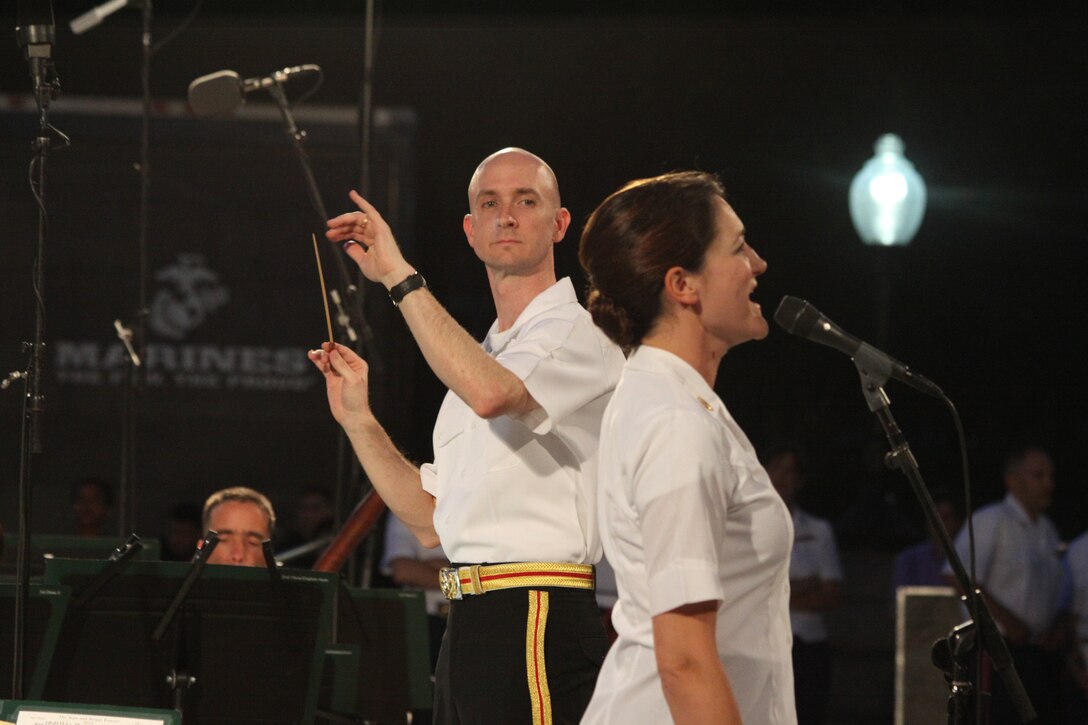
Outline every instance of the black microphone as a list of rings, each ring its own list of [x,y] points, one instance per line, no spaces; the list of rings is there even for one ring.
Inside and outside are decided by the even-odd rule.
[[[277,84],[281,84],[293,77],[321,72],[320,66],[313,64],[303,64],[282,69],[263,77],[241,79],[237,72],[230,70],[222,70],[197,78],[190,83],[188,90],[189,105],[197,116],[227,117],[245,102],[245,94]]]
[[[81,608],[103,587],[119,575],[127,566],[129,561],[135,557],[145,546],[136,534],[132,533],[127,540],[110,555],[105,566],[96,577],[89,582],[78,594],[74,594],[71,601],[72,607]]]
[[[774,315],[775,322],[790,333],[833,348],[845,354],[872,372],[896,379],[923,393],[939,398],[944,398],[944,394],[938,386],[893,358],[842,330],[806,301],[792,296],[784,296]]]

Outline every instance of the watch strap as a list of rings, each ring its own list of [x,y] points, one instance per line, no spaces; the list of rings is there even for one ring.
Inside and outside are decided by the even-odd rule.
[[[399,306],[405,296],[414,291],[423,288],[427,286],[426,281],[422,275],[417,272],[413,272],[401,282],[395,285],[388,290],[388,294],[395,307]]]

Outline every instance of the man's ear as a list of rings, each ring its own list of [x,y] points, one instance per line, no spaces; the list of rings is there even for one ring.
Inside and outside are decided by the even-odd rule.
[[[569,210],[564,207],[560,207],[556,212],[555,221],[555,234],[553,243],[557,243],[563,239],[569,227],[571,220],[571,216]]]
[[[470,213],[464,216],[463,223],[463,229],[467,240],[470,246],[473,246],[474,242],[474,220],[473,215]]]
[[[673,266],[666,271],[664,279],[664,293],[667,298],[682,306],[693,306],[699,302],[699,293],[694,285],[691,273],[680,266]]]

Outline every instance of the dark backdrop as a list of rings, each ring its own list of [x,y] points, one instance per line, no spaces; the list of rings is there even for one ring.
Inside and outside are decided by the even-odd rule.
[[[1018,16],[899,2],[885,11],[762,9],[754,4],[671,4],[672,11],[619,3],[561,3],[545,13],[474,4],[472,12],[436,12],[430,3],[387,4],[378,14],[373,91],[376,105],[414,111],[414,227],[403,239],[439,297],[470,330],[481,335],[493,316],[484,275],[459,232],[467,180],[478,159],[507,144],[527,147],[552,162],[575,222],[558,252],[559,270],[583,284],[575,257],[583,220],[599,200],[629,178],[689,167],[720,172],[754,245],[771,265],[756,294],[769,318],[784,293],[806,298],[848,330],[880,346],[942,385],[962,415],[979,501],[1000,495],[998,463],[1006,447],[1023,437],[1041,441],[1055,453],[1059,485],[1053,515],[1067,538],[1088,528],[1080,453],[1088,443],[1078,304],[1085,257],[1081,226],[1088,199],[1083,180],[1088,70],[1084,19],[1064,6]],[[197,334],[217,343],[303,351],[320,340],[323,324],[305,251],[313,221],[296,163],[274,120],[264,124],[261,140],[233,139],[157,117],[153,125],[152,267],[168,266],[182,252],[200,252],[231,286],[232,304]],[[877,547],[898,545],[919,518],[908,488],[879,464],[886,445],[861,396],[850,361],[774,329],[768,339],[728,354],[717,388],[758,447],[787,436],[806,443],[813,458],[808,507],[837,521],[843,541]],[[148,389],[136,463],[143,528],[154,529],[168,503],[236,482],[260,486],[288,511],[302,485],[334,479],[335,433],[315,377],[298,391]],[[66,124],[58,111],[55,123],[73,137],[72,148],[49,159],[53,231],[46,257],[54,279],[117,279],[116,284],[46,288],[50,336],[110,341],[110,315],[130,317],[136,301],[130,266],[135,250],[137,125],[131,117],[97,134]],[[307,105],[357,107],[362,85],[365,32],[361,4],[323,3],[324,14],[302,14],[285,3],[208,3],[190,28],[154,57],[151,91],[158,100],[180,100],[193,77],[228,67],[250,77],[298,63],[319,63],[326,80]],[[42,526],[59,523],[70,479],[88,473],[117,476],[120,388],[63,384],[50,372],[45,457],[35,481]],[[847,186],[882,132],[898,132],[931,191],[926,219],[909,249],[864,248],[851,226],[846,204]],[[127,9],[81,37],[67,32],[67,21],[91,3],[57,2],[57,65],[66,97],[139,97],[139,14]],[[3,312],[0,367],[4,373],[22,364],[19,342],[33,335],[30,282],[36,219],[25,180],[30,137],[5,137],[2,162]],[[384,416],[411,457],[428,459],[430,424],[443,392],[391,319],[377,343],[395,367],[412,375],[382,387]],[[892,407],[931,484],[961,482],[955,429],[943,406],[891,382]],[[342,211],[361,167],[355,128],[312,122],[307,130],[329,210]],[[20,398],[10,390],[0,400],[0,523],[14,525]],[[0,90],[20,94],[30,91],[25,64],[12,40],[0,65]],[[191,5],[159,2],[154,36],[163,37]],[[109,311],[98,321],[82,315],[89,297]],[[199,147],[178,146],[183,133],[197,134]],[[883,284],[891,302],[878,309]]]

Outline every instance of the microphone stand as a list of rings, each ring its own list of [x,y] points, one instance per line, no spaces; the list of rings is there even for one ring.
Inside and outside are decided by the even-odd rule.
[[[38,417],[41,412],[41,398],[39,394],[30,392],[37,387],[31,382],[37,380],[41,370],[40,357],[37,352],[41,343],[41,313],[39,309],[38,316],[39,337],[34,344],[24,343],[32,352],[30,361],[25,372],[12,374],[22,376],[24,383],[24,401],[21,432],[17,550],[16,569],[16,595],[14,605],[14,639],[12,681],[12,699],[22,699],[24,676],[26,616],[29,596],[29,559],[31,547],[31,536],[30,531],[32,499],[31,473],[32,455],[41,451],[38,437]]]
[[[5,380],[4,389],[16,378],[23,377],[25,394],[20,439],[19,503],[14,634],[12,695],[14,699],[23,699],[26,618],[29,594],[29,558],[30,554],[32,495],[31,479],[33,457],[42,453],[40,435],[41,417],[44,411],[44,396],[41,391],[44,362],[45,314],[44,274],[47,231],[46,180],[46,161],[51,148],[49,113],[50,102],[59,95],[59,82],[54,71],[51,53],[56,34],[50,5],[50,24],[29,24],[16,29],[17,39],[29,62],[39,114],[39,129],[33,144],[35,155],[31,163],[31,189],[38,206],[38,237],[32,284],[36,300],[35,331],[34,343],[23,343],[30,355],[26,370],[10,374]]]
[[[970,665],[977,652],[977,632],[973,620],[955,626],[946,638],[938,640],[931,647],[931,661],[939,668],[945,672],[950,688],[950,696],[948,704],[948,725],[970,725],[974,719],[972,703],[973,686],[970,680]]]
[[[200,576],[211,554],[219,542],[218,532],[209,530],[202,542],[194,558],[190,569],[177,593],[152,634],[152,640],[156,643],[160,641],[192,587]]]
[[[140,358],[146,359],[146,323],[149,312],[147,303],[149,206],[151,183],[150,171],[151,61],[154,54],[187,28],[201,8],[204,0],[197,0],[186,19],[157,43],[152,43],[152,0],[128,0],[122,4],[106,3],[77,18],[70,24],[73,32],[80,34],[99,24],[104,17],[128,6],[135,6],[141,9],[142,27],[141,37],[142,51],[141,73],[142,109],[139,162],[134,165],[140,176],[140,192],[137,251],[138,265],[137,277],[138,299],[134,325],[135,331],[121,326],[119,320],[114,323],[118,333],[128,352],[132,366],[127,368],[123,386],[120,476],[118,502],[118,536],[133,528],[136,517],[136,500],[133,483],[136,454],[136,421],[139,398],[145,382],[144,372],[140,364]]]
[[[150,90],[151,62],[154,52],[151,29],[153,12],[152,0],[139,0],[136,4],[140,8],[142,21],[141,44],[142,48],[141,73],[142,111],[141,115],[140,156],[136,168],[139,174],[139,198],[137,256],[137,272],[138,298],[133,329],[124,328],[115,322],[118,334],[125,346],[133,365],[127,366],[124,384],[122,433],[118,504],[119,516],[119,536],[134,528],[136,505],[134,478],[136,455],[136,434],[139,403],[145,380],[143,367],[138,361],[147,359],[146,324],[148,313],[147,305],[149,204],[151,187],[150,136],[151,94]]]
[[[374,35],[373,30],[374,6],[374,0],[367,0],[366,9],[366,29],[364,41],[364,60],[360,127],[361,164],[360,183],[360,192],[363,197],[369,199],[370,185],[370,159],[372,128],[372,83]]]
[[[374,336],[363,311],[363,289],[353,282],[342,254],[334,250],[333,258],[343,287],[346,293],[345,300],[334,287],[329,289],[329,294],[337,309],[336,321],[356,352],[361,354],[364,349],[372,375],[381,375],[382,362],[373,344]],[[277,104],[301,166],[311,203],[318,220],[319,228],[323,228],[329,216],[316,183],[309,157],[303,145],[306,133],[298,128],[289,104],[280,78],[274,76],[274,82],[266,88]],[[338,437],[338,442],[335,525],[340,526],[341,505],[346,495],[347,482],[358,477],[360,468],[341,428]],[[349,462],[345,470],[344,460]]]
[[[142,361],[133,344],[134,334],[132,328],[125,327],[118,318],[113,322],[116,333],[126,352],[123,382],[121,425],[121,450],[119,500],[119,528],[122,533],[127,529],[131,530],[128,524],[130,520],[129,507],[132,470],[133,466],[135,431],[136,378],[140,373]]]
[[[269,572],[270,579],[276,587],[280,586],[282,580],[274,553],[271,539],[266,539],[262,541],[262,552],[267,571]]]
[[[360,119],[360,191],[364,198],[370,198],[371,180],[371,155],[373,131],[373,93],[374,25],[375,5],[374,0],[367,0],[364,46],[364,57]],[[363,570],[359,578],[359,585],[365,588],[370,586],[374,569],[375,537],[369,537],[365,551]],[[354,480],[359,474],[360,464],[351,447],[347,445],[346,438],[342,436],[340,440],[340,461],[346,460],[350,479]],[[349,577],[354,580],[355,574],[356,557],[352,557],[349,563]],[[344,497],[338,491],[337,514],[344,508],[341,504]],[[381,377],[380,364],[375,372],[375,376]],[[380,408],[382,395],[378,395],[376,400]],[[376,498],[376,491],[371,491]]]
[[[158,644],[188,596],[189,592],[200,576],[211,554],[219,542],[218,532],[209,529],[196,553],[190,569],[177,592],[151,636],[152,642]],[[174,665],[166,677],[166,682],[174,693],[174,709],[181,713],[181,718],[184,723],[184,700],[188,689],[196,683],[196,679],[188,670],[188,651],[184,617],[178,627],[178,635],[175,647]]]
[[[310,200],[318,220],[319,228],[324,228],[326,222],[329,217],[317,185],[308,154],[302,145],[307,133],[298,128],[289,104],[280,78],[276,76],[267,89],[269,93],[277,103],[285,124],[286,130],[300,163]],[[338,315],[337,320],[342,326],[345,337],[354,342],[359,340],[359,332],[354,328],[358,327],[362,334],[363,342],[368,349],[373,344],[373,335],[362,311],[362,290],[352,282],[351,277],[342,255],[335,253],[334,258],[341,282],[347,293],[345,302],[348,319]],[[372,368],[381,366],[376,358],[369,363]]]
[[[1036,721],[1036,714],[1016,670],[1007,646],[980,591],[973,585],[958,556],[951,538],[941,521],[932,498],[923,480],[916,460],[890,411],[890,401],[882,387],[888,380],[890,370],[878,362],[859,356],[854,359],[860,378],[862,391],[870,410],[878,418],[890,445],[890,452],[884,457],[888,468],[898,468],[908,479],[921,505],[931,531],[935,533],[962,592],[961,599],[970,611],[983,647],[989,652],[995,670],[1001,675],[1021,722],[1030,723]],[[958,700],[950,704],[950,717],[959,704]],[[953,691],[953,697],[960,693]]]

